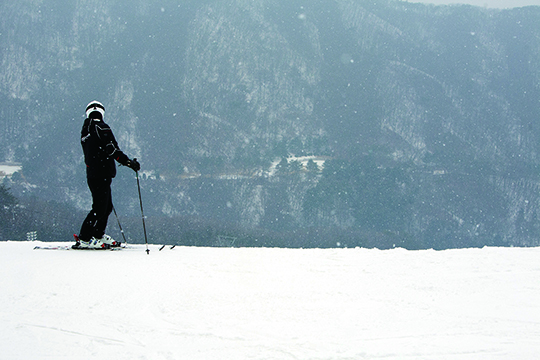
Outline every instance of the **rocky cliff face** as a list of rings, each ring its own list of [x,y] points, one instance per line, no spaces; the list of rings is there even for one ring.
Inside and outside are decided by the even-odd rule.
[[[150,215],[170,219],[189,216],[231,226],[239,232],[269,232],[290,240],[290,246],[345,244],[371,246],[445,247],[496,244],[534,245],[539,239],[538,157],[540,128],[540,8],[532,7],[502,11],[466,6],[429,6],[396,1],[333,0],[299,1],[133,1],[128,8],[120,1],[81,1],[68,5],[53,0],[27,1],[1,5],[0,132],[0,161],[23,162],[23,176],[10,185],[13,189],[89,207],[78,135],[84,107],[93,98],[106,103],[108,120],[125,152],[140,159],[144,170],[142,184]],[[120,171],[115,194],[118,209],[127,214],[136,214],[138,198],[129,189],[133,179]]]

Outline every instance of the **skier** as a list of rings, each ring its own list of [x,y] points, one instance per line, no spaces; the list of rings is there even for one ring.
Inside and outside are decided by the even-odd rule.
[[[140,166],[136,159],[129,159],[119,148],[111,129],[103,120],[105,109],[99,101],[91,101],[86,108],[86,116],[81,133],[81,144],[83,149],[86,167],[88,185],[92,195],[92,207],[81,227],[79,235],[74,235],[76,242],[73,249],[106,249],[112,247],[120,246],[120,242],[105,234],[108,218],[113,209],[111,193],[111,183],[116,174],[115,160],[121,164],[129,167],[138,173]]]

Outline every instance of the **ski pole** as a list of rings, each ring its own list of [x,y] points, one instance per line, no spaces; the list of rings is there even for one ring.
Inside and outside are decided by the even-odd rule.
[[[148,255],[150,251],[148,247],[147,235],[146,231],[145,222],[145,218],[143,210],[142,198],[141,195],[140,184],[139,180],[138,171],[136,171],[136,175],[138,190],[140,203],[142,219],[144,233],[146,246],[146,251]]]
[[[127,241],[122,227],[120,223],[119,218],[115,209],[114,205],[113,204],[113,209],[115,216],[117,220],[118,225],[124,241],[124,245],[125,243],[127,246]]]

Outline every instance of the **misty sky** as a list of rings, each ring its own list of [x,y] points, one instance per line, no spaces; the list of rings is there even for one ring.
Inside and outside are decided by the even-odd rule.
[[[493,8],[507,8],[528,6],[533,5],[540,6],[540,0],[407,0],[410,2],[415,2],[428,3],[440,5],[447,4],[468,4],[478,6],[483,6]]]

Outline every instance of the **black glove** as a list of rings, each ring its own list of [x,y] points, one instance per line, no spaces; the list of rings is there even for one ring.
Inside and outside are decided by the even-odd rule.
[[[128,163],[127,161],[126,166],[130,167],[132,169],[136,172],[138,172],[140,169],[140,165],[136,158],[132,159],[134,160],[128,160]]]

